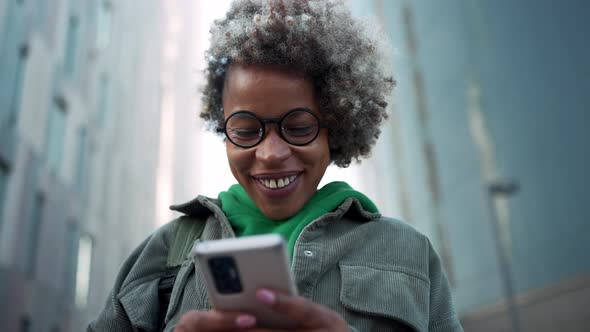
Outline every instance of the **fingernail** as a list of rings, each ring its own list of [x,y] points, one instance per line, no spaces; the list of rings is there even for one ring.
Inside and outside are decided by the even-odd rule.
[[[256,295],[259,300],[265,303],[269,304],[273,304],[276,300],[276,296],[272,291],[265,289],[261,289],[257,291]]]
[[[238,315],[236,319],[236,326],[240,328],[249,328],[254,326],[256,322],[256,321],[255,317],[248,315]]]

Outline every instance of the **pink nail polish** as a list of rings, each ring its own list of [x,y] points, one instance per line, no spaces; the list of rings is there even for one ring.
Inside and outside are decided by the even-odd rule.
[[[269,304],[273,304],[274,303],[276,299],[276,295],[272,292],[266,289],[260,289],[256,294],[258,299],[265,303]]]
[[[256,322],[256,321],[255,317],[248,315],[238,315],[236,319],[236,326],[240,328],[249,328],[254,326]]]

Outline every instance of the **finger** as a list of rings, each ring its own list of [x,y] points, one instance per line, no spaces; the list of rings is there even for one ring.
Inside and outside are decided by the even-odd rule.
[[[252,328],[256,326],[256,320],[254,316],[246,314],[223,312],[213,310],[211,311],[190,311],[182,316],[174,331],[177,332],[209,331],[213,332]]]
[[[342,319],[334,312],[305,298],[300,296],[286,295],[266,289],[260,289],[256,294],[257,298],[262,302],[273,308],[275,310],[298,322],[303,326],[317,327],[320,326],[328,326],[337,323]]]

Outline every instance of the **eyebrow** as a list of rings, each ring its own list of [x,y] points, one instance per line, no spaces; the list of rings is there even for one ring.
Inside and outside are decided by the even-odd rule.
[[[295,107],[295,108],[288,110],[281,115],[281,116],[274,118],[266,118],[262,117],[255,112],[254,110],[244,109],[240,109],[230,113],[228,117],[236,113],[241,112],[246,112],[254,114],[257,117],[264,120],[279,120],[284,117],[284,116],[290,112],[297,110],[301,110],[309,112],[316,115],[316,116],[320,116],[314,112],[311,108],[305,107]]]

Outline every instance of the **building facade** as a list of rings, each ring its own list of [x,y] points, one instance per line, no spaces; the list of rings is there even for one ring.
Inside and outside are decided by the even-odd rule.
[[[583,331],[589,323],[590,276],[589,244],[585,239],[590,232],[587,184],[590,159],[584,148],[590,140],[587,107],[590,103],[590,47],[586,41],[588,5],[582,1],[501,1],[348,0],[356,16],[375,16],[393,45],[394,69],[398,82],[389,119],[371,159],[328,178],[346,180],[374,199],[383,213],[406,220],[431,238],[442,258],[451,280],[455,303],[467,331]],[[80,331],[101,309],[121,263],[146,235],[173,216],[165,207],[204,192],[212,196],[235,181],[226,169],[222,178],[213,171],[226,167],[222,140],[202,140],[197,115],[199,75],[210,16],[221,16],[228,4],[214,5],[220,2],[183,0],[148,1],[0,0],[0,310],[0,331]]]
[[[455,0],[440,2],[424,1],[349,1],[356,15],[376,17],[393,45],[394,69],[398,83],[389,124],[368,167],[389,167],[388,187],[393,188],[391,204],[396,213],[430,236],[442,257],[451,280],[455,303],[467,331],[584,331],[590,323],[590,261],[586,257],[590,244],[586,239],[590,233],[587,185],[589,179],[590,155],[584,152],[590,140],[590,132],[585,128],[590,119],[587,109],[590,104],[590,47],[584,34],[590,27],[586,18],[590,5],[581,1],[475,1]]]
[[[159,0],[135,2],[109,0],[77,1],[68,0],[35,1],[1,0],[0,8],[0,331],[81,331],[103,306],[119,266],[124,259],[156,226],[156,183],[160,162],[161,80],[163,61],[162,47],[165,13]]]

